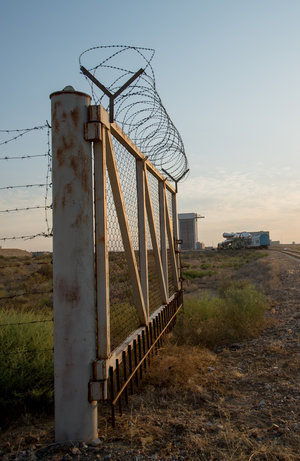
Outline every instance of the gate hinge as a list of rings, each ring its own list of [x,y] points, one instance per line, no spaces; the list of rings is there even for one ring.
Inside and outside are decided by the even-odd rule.
[[[89,393],[88,391],[89,397],[89,402],[96,401],[102,401],[107,400],[107,380],[101,380],[95,381],[97,380],[91,380],[89,383]]]
[[[86,141],[95,142],[101,141],[101,124],[100,122],[96,122],[92,121],[94,122],[89,122],[84,124],[84,138]]]

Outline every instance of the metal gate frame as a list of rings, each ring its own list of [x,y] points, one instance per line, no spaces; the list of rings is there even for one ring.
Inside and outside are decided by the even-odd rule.
[[[133,391],[133,377],[136,383],[152,354],[160,345],[164,334],[169,331],[182,304],[182,292],[179,262],[176,191],[166,179],[139,150],[115,122],[111,123],[108,114],[103,107],[90,105],[90,96],[76,91],[71,87],[67,87],[62,91],[51,94],[52,112],[53,189],[53,264],[55,379],[55,412],[56,440],[89,440],[97,437],[97,401],[108,399],[107,383],[110,377],[110,396],[113,412],[116,404],[121,408],[121,397],[128,398],[128,385]],[[110,337],[109,274],[108,257],[106,171],[108,174],[133,291],[134,304],[138,315],[140,327],[115,349],[111,350]],[[138,224],[139,242],[139,270],[134,252],[113,145],[113,137],[136,159]],[[161,304],[151,316],[149,310],[149,299],[146,220],[148,221],[159,284]],[[148,171],[159,181],[160,245],[158,241],[148,178]],[[170,296],[168,292],[168,253],[176,292]],[[172,194],[172,220],[168,210],[167,190]],[[94,185],[91,179],[94,168]],[[94,165],[92,161],[92,147],[94,155]]]

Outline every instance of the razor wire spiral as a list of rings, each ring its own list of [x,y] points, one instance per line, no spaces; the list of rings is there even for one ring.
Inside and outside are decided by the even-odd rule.
[[[122,45],[109,45],[107,46],[99,46],[87,49],[79,56],[79,64],[84,67],[113,93],[117,91],[136,71],[140,66],[145,71],[122,93],[114,100],[115,119],[124,131],[131,139],[139,149],[159,170],[167,172],[171,178],[178,182],[188,170],[188,163],[182,139],[167,112],[156,89],[155,75],[151,62],[155,53],[154,49]],[[91,88],[91,93],[95,104],[103,104],[104,94],[85,76]]]

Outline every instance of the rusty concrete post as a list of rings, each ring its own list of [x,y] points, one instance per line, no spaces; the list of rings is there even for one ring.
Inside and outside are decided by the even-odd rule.
[[[90,103],[90,96],[76,91],[68,86],[62,91],[51,94],[53,171],[53,291],[54,315],[54,362],[55,384],[55,433],[56,441],[64,441],[68,440],[87,441],[97,438],[97,402],[89,402],[89,381],[92,377],[92,364],[96,357],[96,337],[94,273],[93,214],[92,173],[92,162],[91,143],[84,140],[84,125],[88,120],[88,107]]]

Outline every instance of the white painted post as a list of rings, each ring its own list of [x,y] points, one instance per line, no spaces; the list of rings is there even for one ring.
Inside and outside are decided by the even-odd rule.
[[[78,440],[87,441],[97,438],[97,402],[89,402],[89,382],[92,377],[92,364],[96,358],[95,292],[94,269],[93,218],[92,165],[91,143],[84,140],[84,125],[88,120],[88,108],[91,98],[87,95],[76,91],[71,87],[67,87],[62,91],[51,94],[53,171],[53,292],[54,314],[54,363],[55,385],[55,435],[56,441]]]

